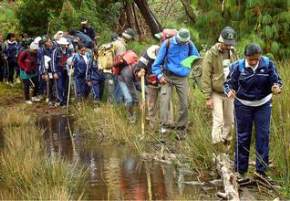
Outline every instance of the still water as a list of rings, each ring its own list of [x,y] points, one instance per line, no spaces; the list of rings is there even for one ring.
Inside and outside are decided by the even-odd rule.
[[[85,199],[94,200],[185,200],[203,200],[216,199],[214,196],[214,189],[210,190],[206,190],[200,187],[197,187],[185,185],[177,181],[192,180],[191,175],[187,175],[174,166],[150,161],[144,161],[135,153],[129,148],[123,145],[109,145],[100,141],[95,139],[91,139],[93,146],[89,146],[84,142],[85,135],[80,132],[73,124],[73,120],[65,116],[47,116],[40,119],[39,124],[46,131],[44,136],[46,152],[51,156],[58,155],[71,162],[78,161],[89,170],[89,172],[85,188]]]

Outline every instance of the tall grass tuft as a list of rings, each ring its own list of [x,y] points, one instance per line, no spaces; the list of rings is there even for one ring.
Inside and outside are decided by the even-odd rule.
[[[42,137],[43,130],[42,130],[35,126],[35,122],[33,118],[16,109],[9,109],[5,114],[1,110],[1,118],[0,116],[2,130],[4,137],[4,145],[3,149],[0,153],[1,157],[0,162],[1,175],[0,186],[0,198],[7,199],[17,199],[36,200],[40,199],[49,200],[68,200],[81,198],[85,175],[85,171],[77,164],[71,164],[57,157],[49,158],[44,151],[44,143]]]

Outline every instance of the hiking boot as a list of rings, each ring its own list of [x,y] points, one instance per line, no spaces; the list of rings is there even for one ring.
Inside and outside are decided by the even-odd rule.
[[[41,101],[38,97],[34,96],[36,97],[32,97],[31,100],[33,102],[40,102]]]
[[[267,175],[265,172],[260,171],[256,171],[254,174],[254,179],[258,180],[265,183],[269,185],[273,185],[274,182],[272,178],[268,176]]]
[[[30,100],[26,100],[25,103],[29,105],[32,105],[34,103]]]
[[[163,135],[169,132],[169,129],[165,128],[166,127],[161,127],[159,131],[160,134]]]
[[[247,176],[247,172],[237,172],[236,174],[237,178],[237,182],[240,184],[242,184],[248,182],[249,182],[249,178]]]

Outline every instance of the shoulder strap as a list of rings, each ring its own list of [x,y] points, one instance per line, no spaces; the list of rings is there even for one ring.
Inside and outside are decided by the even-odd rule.
[[[245,59],[240,59],[238,62],[239,66],[238,64],[239,70],[240,72],[244,72],[245,66]]]
[[[170,46],[170,39],[167,39],[166,42],[166,50],[165,57],[166,59]]]
[[[188,48],[189,50],[188,55],[189,57],[192,49],[192,43],[191,40],[188,44]]]
[[[265,63],[265,66],[268,68],[270,61],[270,59],[268,57],[264,56],[262,56],[263,59]]]

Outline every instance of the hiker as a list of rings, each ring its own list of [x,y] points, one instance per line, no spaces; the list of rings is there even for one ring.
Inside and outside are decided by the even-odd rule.
[[[47,88],[42,90],[45,91],[46,91],[47,97],[47,101],[49,106],[53,106],[54,96],[53,88],[54,84],[52,71],[51,56],[52,58],[53,45],[52,41],[48,36],[44,36],[42,39],[42,44],[38,50],[37,56],[38,58],[38,66],[39,74],[42,80],[42,82],[44,81],[43,87],[45,87]]]
[[[4,56],[4,45],[3,36],[1,32],[0,34],[0,82],[3,82],[5,77],[5,72],[6,62]]]
[[[91,86],[91,89],[93,97],[94,102],[98,104],[101,100],[103,96],[104,90],[104,85],[105,77],[103,72],[99,69],[98,65],[97,56],[98,58],[97,50],[95,50],[94,53],[94,58],[93,65],[89,68],[87,77],[88,85]]]
[[[23,51],[19,54],[18,61],[20,68],[20,77],[23,81],[23,86],[25,101],[25,103],[30,104],[32,104],[32,102],[39,102],[40,100],[37,96],[38,85],[37,70],[37,51],[38,47],[36,43],[31,43],[29,47],[29,49]],[[30,100],[30,95],[29,90],[31,86],[33,90],[32,98]]]
[[[117,60],[116,62],[118,62],[118,56],[119,57],[123,54],[124,54],[127,48],[126,47],[128,42],[134,39],[136,35],[135,31],[131,28],[127,28],[122,34],[120,38],[119,36],[114,42],[113,40],[113,45],[115,49],[115,60]],[[113,66],[113,72],[112,70],[114,77],[114,91],[113,93],[116,103],[120,103],[123,102],[124,97],[121,89],[118,82],[117,75],[119,74],[120,70],[119,66],[115,65],[117,66]]]
[[[138,57],[136,53],[130,50],[128,51],[127,51],[123,54],[122,59],[123,63],[122,64],[120,64],[124,66],[121,71],[119,76],[118,77],[119,84],[123,95],[124,95],[125,100],[125,104],[128,114],[128,119],[130,123],[135,123],[136,121],[136,116],[134,110],[134,105],[138,105],[138,101],[137,90],[135,84],[137,81],[135,73],[136,69],[136,64],[138,60]]]
[[[95,42],[96,38],[96,34],[94,30],[89,24],[87,19],[83,19],[81,22],[81,26],[80,31],[85,34],[89,36],[91,40]]]
[[[160,48],[159,52],[155,61],[152,67],[152,71],[157,77],[161,85],[160,98],[160,116],[161,124],[160,133],[163,134],[168,131],[168,125],[166,125],[168,111],[168,107],[169,103],[172,98],[172,93],[173,87],[175,87],[178,95],[179,101],[179,117],[177,122],[175,126],[178,132],[176,137],[181,140],[185,138],[188,121],[188,86],[187,77],[190,73],[190,69],[181,65],[181,62],[188,57],[192,55],[199,56],[199,53],[192,41],[190,39],[190,34],[188,29],[182,28],[178,32],[175,36],[163,42]]]
[[[90,91],[90,87],[88,86],[86,78],[87,78],[89,69],[93,64],[93,60],[92,55],[83,44],[80,43],[78,46],[78,51],[72,58],[72,65],[74,69],[74,79],[75,83],[76,97],[78,101],[82,100],[88,97]]]
[[[69,35],[79,38],[80,42],[87,48],[92,49],[94,48],[94,44],[92,39],[87,35],[80,31],[75,30],[71,30],[69,33]]]
[[[66,105],[68,88],[68,79],[69,79],[68,75],[68,71],[66,63],[67,59],[71,56],[68,52],[68,46],[69,44],[67,40],[63,37],[56,41],[58,46],[53,50],[52,55],[52,69],[53,77],[56,83],[56,94],[58,102],[57,101],[56,106],[64,106]]]
[[[150,128],[154,128],[157,121],[157,117],[158,105],[157,101],[160,87],[159,86],[157,76],[152,73],[152,64],[154,63],[155,59],[160,47],[157,45],[152,45],[145,51],[139,59],[138,63],[136,65],[136,74],[137,72],[139,79],[141,76],[145,76],[146,86],[147,97],[148,117]]]
[[[134,29],[128,28],[123,32],[121,37],[119,37],[110,43],[106,44],[104,44],[99,48],[98,53],[98,63],[99,69],[103,71],[105,76],[105,88],[107,89],[108,93],[108,102],[113,103],[118,103],[116,104],[123,102],[123,97],[118,81],[117,77],[120,72],[121,69],[116,64],[114,67],[114,63],[119,63],[119,62],[121,55],[125,53],[126,51],[127,42],[134,39],[135,33]]]
[[[236,136],[235,163],[235,169],[241,177],[245,177],[248,170],[249,154],[253,123],[255,125],[256,137],[256,171],[258,175],[267,178],[266,173],[269,162],[269,146],[270,124],[272,105],[272,94],[276,95],[281,93],[282,86],[282,82],[274,64],[268,57],[262,56],[262,49],[258,44],[253,43],[246,45],[244,52],[245,58],[237,61],[230,66],[230,72],[224,85],[224,89],[228,98],[235,99],[234,103],[236,126]]]
[[[17,70],[18,68],[17,57],[19,52],[19,48],[18,44],[16,40],[16,35],[13,33],[8,33],[7,37],[7,41],[5,43],[4,47],[4,51],[5,59],[7,60],[8,64],[8,74],[7,72],[8,78],[8,82],[9,82],[12,87],[14,82],[14,77],[15,71],[19,71]]]
[[[138,74],[141,76],[146,75],[146,88],[148,113],[147,120],[149,120],[149,124],[150,128],[154,129],[157,121],[158,109],[159,111],[158,102],[158,98],[160,90],[160,86],[156,75],[153,74],[152,70],[152,66],[155,60],[160,47],[157,45],[152,45],[143,53],[139,60],[137,64],[137,71],[141,70],[142,71]],[[154,35],[154,36],[162,42],[176,35],[177,31],[178,30],[172,29],[163,29],[163,31]],[[172,103],[171,101],[168,107],[168,112],[166,124],[168,125],[172,125],[173,123],[173,118]]]
[[[220,143],[228,146],[224,148],[228,148],[230,144],[232,138],[231,134],[231,130],[233,127],[234,118],[233,120],[233,101],[227,98],[224,93],[223,85],[227,76],[229,72],[229,68],[230,64],[237,60],[238,57],[235,51],[234,46],[236,44],[235,37],[236,33],[233,28],[229,27],[225,27],[221,32],[218,39],[218,42],[209,49],[206,53],[203,59],[202,64],[201,88],[204,95],[205,95],[207,108],[212,111],[212,119],[213,119],[211,135],[212,137],[212,143],[216,144]]]

